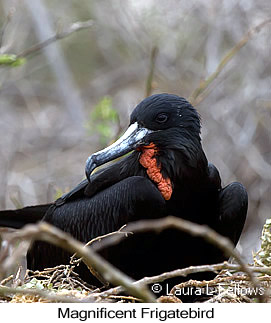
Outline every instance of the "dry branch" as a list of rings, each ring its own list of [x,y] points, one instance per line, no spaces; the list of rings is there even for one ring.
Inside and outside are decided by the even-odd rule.
[[[126,225],[125,223],[119,230],[100,236],[98,236],[94,238],[85,244],[85,247],[92,245],[93,243],[97,241],[101,241],[103,238],[116,234],[124,234],[126,235],[130,233],[120,231],[127,226]],[[88,268],[92,275],[96,277],[104,286],[108,285],[108,282],[103,279],[100,274],[91,267],[86,264]],[[72,255],[70,259],[70,263],[73,265],[75,264],[79,264],[82,260],[84,263],[84,258],[74,259],[78,256],[77,255],[76,253]]]
[[[208,77],[204,80],[201,81],[199,85],[193,92],[189,98],[189,102],[190,101],[192,105],[196,105],[200,103],[204,98],[203,93],[210,85],[219,75],[225,67],[241,49],[241,48],[245,46],[248,42],[254,35],[262,30],[262,28],[266,26],[267,24],[271,23],[271,19],[268,19],[259,24],[255,27],[249,30],[237,44],[227,52],[227,53],[222,59],[218,65],[215,71]],[[202,95],[201,97],[199,96]]]
[[[89,266],[92,267],[102,275],[105,280],[115,285],[122,285],[129,294],[138,298],[145,302],[155,302],[155,299],[149,290],[145,287],[140,287],[133,284],[134,280],[120,271],[100,256],[91,248],[85,248],[83,243],[78,241],[68,234],[63,232],[57,228],[44,222],[34,225],[27,225],[22,229],[10,235],[9,241],[12,242],[16,241],[20,239],[28,241],[41,240],[53,244],[66,250],[72,253],[77,253],[79,256],[84,258],[84,262]],[[2,266],[2,270],[5,270],[5,262]]]
[[[212,271],[215,272],[227,269],[228,271],[238,272],[242,270],[240,265],[236,264],[232,264],[227,262],[220,263],[211,265],[191,266],[183,269],[179,269],[168,272],[163,273],[159,275],[149,277],[145,277],[133,283],[140,286],[153,284],[162,282],[168,279],[178,277],[185,277],[190,274],[202,272],[208,272]],[[124,292],[124,288],[122,286],[118,286],[105,291],[100,293],[96,293],[94,296],[101,299],[109,297],[111,295],[116,295]],[[249,266],[249,268],[252,272],[264,274],[271,275],[271,268],[267,267]],[[219,282],[225,278],[216,278],[210,282]],[[209,281],[202,281],[202,287],[209,283]],[[249,276],[243,276],[242,279],[250,280]],[[234,279],[233,275],[232,277],[226,277],[225,280],[228,280],[229,278]],[[181,284],[184,284],[191,284],[190,281]],[[174,294],[174,289],[172,289],[170,293]],[[265,277],[260,277],[257,279],[261,280]],[[176,285],[179,287],[181,285]]]
[[[9,12],[0,31],[0,53],[3,51],[1,51],[4,39],[5,34],[8,24],[9,24],[14,13],[14,9],[12,7]]]
[[[35,270],[37,271],[28,270],[24,279],[24,284],[28,284],[35,285],[35,281],[38,280],[42,282],[41,284],[46,288],[52,288],[57,290],[61,290],[65,289],[72,290],[79,288],[87,292],[100,291],[95,287],[90,285],[85,282],[80,278],[79,274],[74,271],[74,266],[68,265],[61,265],[51,268],[46,268],[41,271]],[[4,285],[4,283],[1,284]]]
[[[225,255],[229,257],[233,257],[239,265],[241,270],[247,274],[255,288],[259,289],[260,285],[258,280],[250,269],[249,266],[244,263],[232,242],[227,238],[219,234],[212,229],[204,225],[200,225],[180,218],[170,216],[161,219],[151,220],[143,220],[131,223],[126,226],[125,230],[135,233],[147,231],[157,231],[159,232],[166,229],[173,228],[183,231],[193,236],[201,237],[217,247],[223,251]],[[115,235],[104,238],[99,244],[95,243],[93,245],[94,250],[98,250],[111,245],[119,243],[121,240],[125,239],[125,235]],[[259,301],[264,302],[266,296],[259,295]]]
[[[156,60],[158,53],[158,47],[155,46],[152,48],[150,60],[150,64],[149,71],[147,79],[146,84],[145,96],[147,97],[151,95],[153,88],[153,79],[155,66]]]
[[[122,230],[126,227],[126,224],[116,231],[112,232],[111,232],[107,234],[99,236],[96,237],[91,240],[84,245],[86,247],[92,245],[93,243],[98,241],[98,242],[107,237],[112,235],[119,234],[125,234],[125,235],[129,234],[129,233],[121,231]],[[77,255],[75,252],[71,257],[70,261],[72,265],[73,264],[77,264],[80,263],[83,259],[82,257],[78,259],[74,259],[78,256]]]
[[[96,238],[91,243],[93,248],[85,248],[84,244],[79,242],[60,230],[45,223],[41,223],[37,225],[30,225],[17,232],[11,234],[9,240],[12,242],[22,239],[29,240],[37,239],[52,243],[71,252],[76,253],[83,258],[86,264],[94,268],[108,281],[117,286],[101,293],[93,293],[84,300],[89,301],[102,299],[125,292],[139,299],[150,302],[154,301],[154,299],[146,287],[147,285],[164,281],[173,277],[184,276],[194,273],[211,271],[216,272],[225,269],[237,272],[242,271],[247,274],[248,279],[256,289],[260,288],[259,280],[254,276],[254,272],[271,275],[271,268],[265,267],[249,266],[243,263],[238,253],[234,250],[234,246],[229,239],[223,237],[208,227],[192,223],[182,219],[171,217],[153,220],[144,220],[128,224],[123,232],[127,234],[111,234]],[[235,258],[238,264],[230,264],[226,262],[212,265],[192,266],[182,269],[178,269],[173,271],[150,277],[145,277],[137,281],[133,280],[115,268],[96,253],[97,250],[118,243],[126,237],[128,232],[138,233],[151,230],[160,231],[169,228],[175,228],[203,238],[216,245],[227,255]],[[268,295],[256,295],[262,303]],[[8,293],[7,289],[0,293]]]
[[[56,33],[56,34],[49,38],[23,51],[17,55],[17,58],[26,58],[27,56],[35,54],[44,48],[58,40],[65,38],[74,33],[84,29],[87,29],[93,26],[93,20],[86,20],[88,21],[80,22],[76,22],[71,25],[67,28],[66,29]]]

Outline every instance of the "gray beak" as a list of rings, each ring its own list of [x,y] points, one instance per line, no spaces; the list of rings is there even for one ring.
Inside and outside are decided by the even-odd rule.
[[[85,170],[86,176],[89,180],[91,174],[95,168],[106,163],[126,154],[127,153],[135,149],[140,145],[144,144],[144,137],[153,131],[146,128],[140,127],[136,121],[135,123],[131,124],[124,134],[114,143],[108,147],[91,155],[87,160]]]

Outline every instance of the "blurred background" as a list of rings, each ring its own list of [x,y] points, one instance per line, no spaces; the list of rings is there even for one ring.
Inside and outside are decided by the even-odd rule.
[[[4,54],[22,55],[26,60],[17,61],[13,64],[0,64],[0,209],[4,209],[49,202],[73,187],[83,179],[85,162],[89,155],[109,144],[123,132],[128,124],[130,111],[148,94],[165,92],[174,93],[191,99],[202,116],[202,132],[203,146],[209,160],[219,168],[224,185],[237,180],[245,185],[249,194],[249,215],[241,241],[240,250],[248,260],[251,256],[251,251],[259,248],[262,225],[271,212],[271,49],[271,24],[264,24],[247,36],[249,30],[271,18],[271,2],[267,0],[256,1],[174,0],[149,1],[137,0],[94,1],[86,0],[0,0],[0,57]],[[67,30],[76,22],[93,20],[92,26],[83,30],[69,34],[48,46],[42,45],[40,49],[33,46]],[[207,89],[201,93],[194,90],[204,87],[204,79],[211,81]],[[8,60],[11,56],[2,56]]]

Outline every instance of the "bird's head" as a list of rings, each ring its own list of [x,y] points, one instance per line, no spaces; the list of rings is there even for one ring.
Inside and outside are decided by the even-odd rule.
[[[176,95],[168,94],[156,94],[145,99],[135,107],[130,118],[130,125],[126,131],[115,143],[104,149],[91,155],[86,162],[86,175],[88,179],[95,168],[105,163],[115,159],[133,150],[137,150],[141,152],[139,161],[144,168],[146,168],[149,176],[161,189],[168,190],[169,192],[164,194],[165,199],[169,199],[171,194],[170,192],[171,185],[170,175],[171,171],[170,168],[175,167],[174,163],[167,163],[164,168],[163,159],[168,155],[169,159],[174,159],[172,152],[178,151],[183,157],[193,168],[193,154],[196,154],[199,149],[201,150],[200,135],[200,119],[197,112],[188,101],[183,98]],[[163,164],[163,168],[161,170],[161,164]]]

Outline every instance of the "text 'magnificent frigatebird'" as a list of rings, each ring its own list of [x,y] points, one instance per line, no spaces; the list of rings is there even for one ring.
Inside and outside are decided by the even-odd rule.
[[[157,94],[144,99],[131,114],[129,127],[122,137],[109,147],[95,153],[88,158],[86,165],[86,179],[70,192],[51,204],[0,212],[0,226],[21,227],[25,224],[36,222],[42,219],[69,233],[82,242],[87,242],[95,237],[117,230],[126,223],[142,219],[153,219],[171,215],[201,224],[207,225],[228,238],[236,245],[239,239],[246,217],[248,200],[246,191],[242,184],[236,182],[222,188],[220,176],[216,167],[207,160],[201,144],[200,131],[200,119],[197,112],[188,101],[181,97],[169,94]],[[124,272],[136,279],[187,266],[214,263],[225,260],[223,253],[215,247],[203,240],[173,229],[168,229],[159,233],[145,232],[139,235],[132,235],[118,245],[103,252],[105,257]],[[28,266],[34,270],[69,262],[68,254],[53,246],[36,241],[28,255]],[[95,168],[124,155],[132,152],[117,162],[109,165],[92,174]],[[83,278],[89,281],[89,272]],[[208,276],[197,275],[197,279]]]

